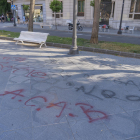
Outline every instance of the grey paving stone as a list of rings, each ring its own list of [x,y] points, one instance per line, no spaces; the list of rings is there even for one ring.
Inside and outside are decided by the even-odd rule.
[[[32,140],[32,128],[27,128],[25,129],[18,129],[20,130],[16,129],[18,130],[7,131],[3,132],[0,136],[2,140]]]
[[[125,139],[128,140],[140,140],[140,136],[136,137]]]
[[[101,140],[115,140],[115,138],[113,136],[105,126],[102,122],[96,122],[88,123],[84,120],[79,120],[81,121],[69,121],[70,126],[75,138],[75,140],[94,140],[92,139]]]
[[[104,123],[112,134],[114,135],[115,139],[119,140],[122,139],[127,139],[133,137],[139,136],[140,135],[140,131],[138,130],[140,130],[139,126],[140,128],[139,122],[136,123],[134,119],[129,115],[126,113],[119,113],[121,114],[111,115],[110,114],[109,119],[105,120],[103,120]]]
[[[29,106],[28,108],[12,109],[8,110],[7,108],[7,110],[3,109],[0,111],[1,116],[0,117],[0,127],[1,131],[5,131],[9,130],[7,131],[18,129],[32,127],[31,109]]]
[[[39,127],[34,127],[32,131],[33,136],[33,140],[49,140],[47,139],[52,140],[56,139],[59,140],[74,140],[74,138],[70,128],[68,124],[69,123],[64,123],[60,124],[56,124],[50,125]]]
[[[121,57],[111,55],[88,52],[80,51],[80,54],[75,56],[67,55],[68,51],[67,49],[61,48],[49,47],[40,49],[32,47],[27,47],[18,45],[16,46],[14,42],[8,42],[8,45],[4,43],[0,40],[0,100],[0,139],[9,140],[23,139],[28,140],[62,139],[89,140],[111,140],[115,139],[119,140],[128,139],[139,139],[140,134],[139,131],[139,98],[140,84],[139,80],[140,76],[140,63],[138,59]]]

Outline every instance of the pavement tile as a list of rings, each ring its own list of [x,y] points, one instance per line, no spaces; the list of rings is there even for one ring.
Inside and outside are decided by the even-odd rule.
[[[1,116],[0,114],[0,127],[1,131],[5,131],[9,130],[7,131],[18,129],[32,127],[31,109],[29,106],[28,108],[12,109],[1,109],[0,112]]]
[[[25,129],[21,129],[17,130],[19,129],[15,130],[7,131],[2,132],[0,136],[1,140],[32,140],[32,128],[27,128]]]
[[[49,47],[40,49],[31,47],[27,47],[18,45],[16,46],[14,42],[10,42],[8,47],[0,41],[0,78],[0,135],[0,139],[9,140],[37,140],[54,139],[61,140],[65,139],[76,140],[108,140],[139,139],[140,135],[140,115],[139,102],[140,98],[139,94],[140,86],[139,78],[140,76],[139,67],[140,63],[138,59],[127,58],[104,54],[95,53],[80,51],[79,55],[72,56],[67,54],[69,50],[53,47]]]
[[[140,140],[140,136],[136,137],[125,139],[128,140]]]
[[[80,120],[78,121],[68,121],[71,129],[75,138],[75,140],[94,140],[92,139],[101,140],[115,140],[113,136],[102,122],[97,122],[99,121],[95,122],[89,123],[88,122],[84,120]]]
[[[107,117],[110,119],[102,120],[109,130],[113,135],[114,136],[116,140],[125,139],[132,138],[130,137],[135,137],[140,135],[140,125],[136,123],[135,122],[133,118],[129,115],[126,113],[118,113],[120,114],[110,115]]]
[[[33,136],[33,140],[56,140],[54,139],[61,140],[74,140],[74,138],[70,128],[68,124],[69,123],[64,123],[60,124],[56,124],[44,126],[38,127],[34,127],[32,131]]]

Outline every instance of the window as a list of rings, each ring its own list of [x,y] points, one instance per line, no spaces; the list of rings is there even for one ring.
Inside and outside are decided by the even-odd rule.
[[[132,0],[131,2],[130,13],[133,13],[135,4],[135,0]]]
[[[130,12],[129,17],[129,18],[136,19],[140,19],[140,0],[131,0]]]
[[[43,6],[41,5],[35,5],[34,14],[34,18],[33,16],[34,22],[43,22]]]
[[[140,13],[140,0],[137,0],[136,5],[135,13],[136,11],[136,13]]]
[[[134,17],[134,19],[140,19],[140,14],[135,14]]]
[[[41,5],[37,4],[39,5],[35,5],[34,14],[33,18],[33,22],[43,22],[43,6],[40,4]],[[27,19],[29,19],[30,7],[28,10],[24,11],[24,14]]]
[[[84,16],[84,9],[85,1],[83,0],[78,0],[78,14],[76,15],[80,16]]]

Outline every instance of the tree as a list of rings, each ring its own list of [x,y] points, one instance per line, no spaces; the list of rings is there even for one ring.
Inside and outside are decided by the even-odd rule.
[[[11,4],[6,2],[8,1],[6,0],[0,0],[0,15],[3,14],[6,16],[6,14],[9,10],[10,12],[11,6]],[[6,19],[6,18],[5,17],[5,19]]]
[[[33,20],[34,10],[35,4],[35,0],[30,0],[30,8],[29,21],[28,31],[29,31],[33,32]]]
[[[95,3],[94,0],[90,2],[90,6],[94,7]]]
[[[55,14],[55,25],[57,31],[56,18],[56,13],[60,11],[61,9],[62,11],[62,6],[61,2],[57,0],[53,0],[53,2],[52,0],[50,4],[50,8]]]
[[[93,6],[94,8],[94,15],[93,24],[92,33],[91,37],[90,42],[94,44],[98,44],[98,37],[99,25],[100,11],[100,0],[93,0],[92,2],[91,0],[90,6]]]
[[[23,3],[24,16],[25,14],[25,12],[29,9],[29,5],[24,5]]]

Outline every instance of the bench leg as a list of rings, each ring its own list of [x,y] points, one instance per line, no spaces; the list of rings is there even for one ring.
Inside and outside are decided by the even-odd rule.
[[[41,43],[40,48],[41,48],[44,43]]]
[[[20,42],[22,42],[23,45],[25,43],[21,40],[17,40],[19,41],[16,41],[16,45],[17,44]]]
[[[16,45],[17,45],[19,41],[16,41]]]
[[[47,47],[46,43],[42,43],[40,46],[41,49],[42,45],[46,45],[44,46]]]

